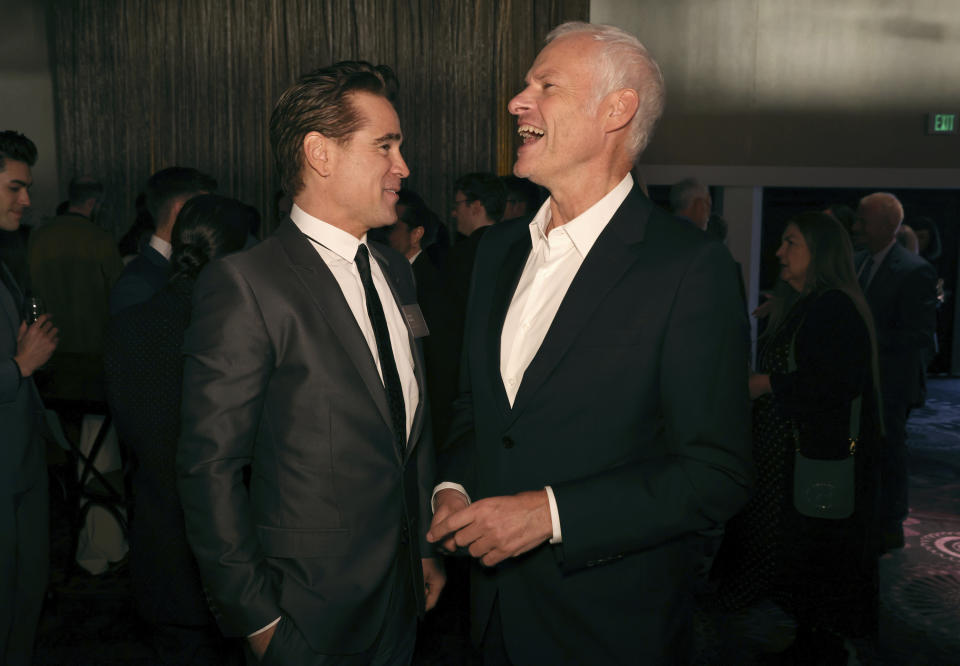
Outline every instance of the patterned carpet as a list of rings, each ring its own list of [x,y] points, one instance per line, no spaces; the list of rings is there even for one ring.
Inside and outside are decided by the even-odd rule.
[[[960,379],[931,379],[927,406],[913,413],[909,423],[911,510],[905,529],[905,547],[884,556],[881,561],[880,635],[876,643],[857,644],[862,663],[883,666],[916,666],[960,664]],[[63,501],[54,491],[52,499],[52,547],[53,564],[51,592],[41,622],[34,664],[90,666],[147,665],[155,664],[148,631],[138,619],[131,600],[129,576],[124,564],[96,577],[75,568],[66,573],[68,538]],[[466,619],[448,607],[433,618],[421,632],[415,665],[476,664],[465,638]],[[698,664],[746,664],[745,660],[730,661],[710,651],[718,638],[701,629]],[[778,621],[771,612],[771,626]]]

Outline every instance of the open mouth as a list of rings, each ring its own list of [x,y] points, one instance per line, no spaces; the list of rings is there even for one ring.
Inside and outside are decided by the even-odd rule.
[[[531,125],[522,125],[518,127],[518,134],[520,137],[523,145],[529,145],[541,139],[544,135],[544,131]]]

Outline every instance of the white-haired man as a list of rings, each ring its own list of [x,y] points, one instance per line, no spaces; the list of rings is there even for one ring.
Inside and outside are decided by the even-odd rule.
[[[904,546],[902,523],[908,512],[908,494],[905,426],[910,409],[923,403],[925,392],[925,354],[933,351],[936,322],[936,271],[926,260],[910,252],[896,242],[896,236],[904,217],[903,207],[894,195],[878,191],[861,199],[852,229],[857,244],[866,248],[855,257],[859,280],[874,317],[877,339],[879,368],[886,439],[880,466],[881,482],[880,504],[878,512],[881,547],[885,550]]]
[[[708,188],[694,178],[687,178],[677,183],[672,186],[669,194],[671,210],[675,216],[702,230],[706,230],[710,217],[712,202]]]
[[[723,245],[657,209],[634,184],[629,172],[662,111],[664,92],[659,68],[635,37],[613,27],[571,23],[555,28],[526,76],[527,86],[508,104],[522,139],[513,173],[546,187],[552,195],[529,224],[512,221],[491,227],[478,251],[465,335],[460,397],[451,434],[451,455],[441,466],[429,539],[448,549],[466,549],[477,562],[472,575],[472,630],[488,664],[681,663],[688,659],[697,533],[729,518],[747,499],[750,474],[745,324],[730,256]]]

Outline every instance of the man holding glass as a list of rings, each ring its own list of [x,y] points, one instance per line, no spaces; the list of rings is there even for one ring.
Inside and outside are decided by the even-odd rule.
[[[31,663],[32,645],[46,587],[49,561],[48,507],[46,463],[42,444],[36,434],[43,407],[31,375],[49,359],[58,342],[58,332],[46,314],[42,315],[28,326],[21,316],[24,304],[24,294],[6,266],[0,260],[0,431],[3,443],[0,447],[0,663],[12,666]],[[16,231],[30,202],[28,190],[32,183],[31,169],[37,154],[33,141],[18,132],[4,131],[0,133],[0,230]]]

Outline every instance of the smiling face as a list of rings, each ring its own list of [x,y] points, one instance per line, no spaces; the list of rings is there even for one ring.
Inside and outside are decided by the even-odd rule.
[[[577,174],[585,174],[600,158],[604,135],[599,102],[593,85],[598,77],[598,45],[589,35],[570,35],[553,40],[538,55],[526,78],[527,86],[508,103],[508,111],[517,117],[518,130],[522,143],[517,152],[514,174],[531,180],[552,190],[560,178],[578,178]]]
[[[4,168],[0,173],[0,229],[7,231],[15,231],[19,226],[26,208],[30,206],[29,188],[32,184],[31,169],[25,162],[6,158]]]
[[[364,92],[351,94],[351,102],[363,120],[360,128],[343,141],[325,139],[327,179],[320,218],[351,233],[359,238],[370,229],[392,225],[397,219],[396,205],[402,181],[410,172],[400,152],[402,137],[398,116],[389,100],[384,97]]]
[[[803,235],[795,224],[790,223],[786,228],[782,237],[782,242],[776,254],[781,264],[781,278],[795,290],[799,292],[803,291],[811,258],[809,248]]]

